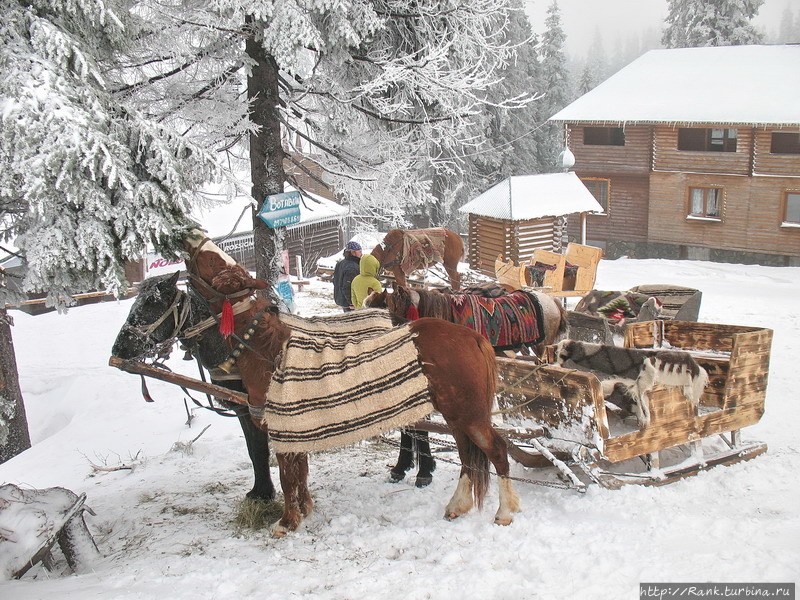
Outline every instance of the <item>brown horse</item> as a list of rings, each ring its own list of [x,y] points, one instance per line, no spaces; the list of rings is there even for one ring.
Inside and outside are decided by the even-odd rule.
[[[427,381],[433,407],[444,417],[456,442],[462,466],[457,487],[445,510],[445,518],[452,519],[468,512],[474,504],[481,506],[488,487],[488,461],[492,463],[499,478],[499,508],[495,516],[496,524],[509,525],[512,521],[512,513],[520,510],[519,499],[511,484],[506,443],[491,425],[491,415],[497,376],[493,350],[486,340],[472,330],[436,319],[421,319],[410,325],[420,364]],[[186,240],[186,247],[190,254],[187,266],[193,288],[207,299],[213,311],[224,314],[224,302],[235,304],[249,301],[249,307],[241,311],[234,309],[234,334],[226,342],[248,392],[252,413],[265,406],[268,388],[285,343],[293,331],[281,321],[277,311],[261,298],[250,299],[253,290],[264,289],[268,284],[252,277],[209,240],[198,233]],[[284,497],[284,513],[271,532],[278,537],[296,529],[314,507],[308,485],[308,455],[299,453],[278,453],[277,458]]]
[[[405,285],[407,275],[418,269],[426,269],[433,264],[441,262],[447,272],[451,289],[460,289],[460,276],[457,267],[464,254],[464,242],[457,233],[445,228],[428,229],[410,230],[393,229],[388,232],[381,243],[372,250],[371,254],[379,260],[383,269],[390,271],[399,285]]]
[[[371,294],[365,301],[365,306],[373,308],[385,308],[394,315],[406,320],[422,317],[431,317],[461,324],[471,328],[475,324],[471,321],[460,323],[453,311],[453,300],[468,295],[464,293],[445,293],[437,291],[414,289],[394,284],[394,293],[386,291]],[[490,294],[495,290],[483,289],[481,295],[489,294],[497,303],[524,294],[532,297],[541,309],[541,324],[543,330],[539,332],[539,339],[533,343],[525,339],[524,324],[518,321],[503,321],[503,326],[515,329],[505,336],[502,330],[498,332],[502,337],[522,340],[517,349],[522,346],[530,346],[540,358],[545,347],[555,343],[567,333],[568,327],[567,314],[560,302],[544,293],[533,291],[517,291],[510,294]],[[497,350],[514,349],[502,346]]]

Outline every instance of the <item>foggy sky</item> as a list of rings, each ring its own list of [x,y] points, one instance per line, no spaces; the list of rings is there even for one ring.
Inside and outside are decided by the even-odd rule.
[[[606,52],[612,52],[619,36],[626,38],[632,33],[638,34],[649,27],[660,33],[667,10],[667,0],[558,0],[563,28],[567,36],[566,45],[567,53],[573,58],[583,60],[599,28]],[[789,5],[796,13],[800,6],[800,0],[765,0],[753,22],[758,27],[766,30],[767,35],[777,31],[784,9]],[[545,29],[546,10],[553,0],[525,0],[526,9],[535,32],[540,35]]]

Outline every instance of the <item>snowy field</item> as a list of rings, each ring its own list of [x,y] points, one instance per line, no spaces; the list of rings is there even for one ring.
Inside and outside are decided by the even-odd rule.
[[[153,405],[142,402],[138,378],[107,366],[112,342],[133,301],[80,307],[64,315],[29,316],[15,311],[13,332],[21,381],[34,447],[0,467],[0,481],[35,488],[62,486],[86,495],[95,515],[86,517],[103,557],[88,574],[63,576],[34,568],[21,581],[0,582],[0,599],[143,599],[312,598],[316,600],[435,599],[637,599],[639,582],[788,582],[797,581],[800,541],[800,445],[796,410],[800,340],[800,269],[674,261],[622,259],[600,263],[597,289],[626,289],[638,284],[667,283],[702,289],[701,321],[765,327],[775,329],[766,410],[761,422],[743,431],[743,439],[768,442],[769,452],[752,461],[716,469],[661,488],[627,487],[616,492],[591,486],[586,494],[518,483],[524,509],[509,528],[492,525],[497,495],[494,481],[485,508],[449,523],[441,516],[454,487],[459,467],[440,461],[431,486],[418,491],[411,478],[399,484],[387,484],[387,465],[395,459],[395,449],[386,443],[371,442],[311,457],[310,483],[316,510],[299,531],[277,541],[262,531],[238,530],[232,522],[238,504],[253,482],[239,423],[200,410],[189,429],[179,388],[152,381]],[[330,285],[315,280],[297,298],[301,315],[336,313]],[[194,444],[192,453],[170,450],[176,442],[188,442],[210,423],[210,429]],[[196,368],[175,352],[171,365],[192,376]],[[124,465],[134,465],[133,471],[97,472],[91,467]],[[538,476],[515,463],[511,473],[521,477]]]

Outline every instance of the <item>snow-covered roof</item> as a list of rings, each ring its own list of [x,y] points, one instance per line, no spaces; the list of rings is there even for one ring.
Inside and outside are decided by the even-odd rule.
[[[213,238],[228,235],[233,229],[233,233],[243,233],[252,231],[253,224],[250,210],[245,211],[245,208],[250,206],[254,199],[248,195],[238,195],[230,201],[211,207],[200,207],[193,211],[193,217],[197,219],[209,236]],[[292,229],[318,222],[333,219],[338,219],[349,214],[349,208],[312,193],[303,192],[300,207],[301,218],[299,223],[286,227]],[[210,186],[203,192],[210,197],[225,197],[216,187]],[[296,190],[291,186],[287,185],[283,188],[287,192]],[[244,211],[244,214],[237,224],[236,221]]]
[[[767,125],[800,125],[800,45],[752,45],[736,46],[651,50],[551,117],[551,121],[581,121],[611,123],[647,122]]]
[[[574,172],[563,173],[515,176],[503,180],[458,209],[462,212],[500,219],[519,220],[535,219],[550,216],[558,216],[584,212],[604,212],[601,206]]]

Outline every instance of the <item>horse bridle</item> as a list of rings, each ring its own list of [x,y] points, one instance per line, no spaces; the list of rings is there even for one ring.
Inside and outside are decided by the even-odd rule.
[[[178,289],[174,298],[169,306],[160,317],[159,317],[152,323],[146,326],[137,326],[126,324],[123,325],[123,329],[131,330],[136,334],[146,339],[150,338],[157,328],[161,326],[171,315],[173,319],[174,327],[172,332],[164,341],[173,340],[181,330],[188,317],[190,308],[188,302],[186,302],[186,295],[182,290]],[[160,342],[155,345],[164,343]]]
[[[404,236],[399,236],[401,237],[390,244],[387,244],[384,240],[380,244],[384,253],[384,258],[388,254],[391,249],[399,243],[403,241]],[[392,268],[400,263],[399,255],[396,254],[396,258],[390,262],[384,263],[381,266],[384,268]]]

